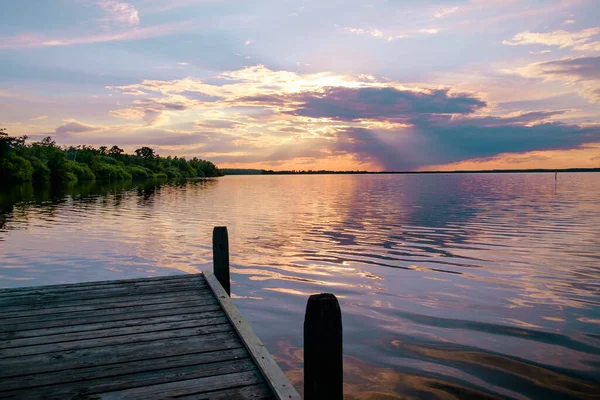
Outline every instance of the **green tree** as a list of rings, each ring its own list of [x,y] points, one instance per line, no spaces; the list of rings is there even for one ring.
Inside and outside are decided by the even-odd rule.
[[[50,137],[45,137],[40,142],[26,143],[27,136],[12,137],[7,134],[5,129],[0,129],[0,177],[3,182],[34,181],[38,182],[51,181],[70,181],[107,180],[111,181],[135,179],[139,180],[151,178],[185,178],[222,176],[221,172],[213,163],[196,158],[189,160],[182,157],[161,157],[151,148],[145,146],[135,150],[135,155],[126,154],[124,150],[115,145],[110,148],[103,146],[97,148],[87,145],[61,147]]]
[[[124,153],[124,150],[120,148],[116,145],[113,145],[109,151],[109,155],[114,156],[119,156]]]
[[[141,157],[148,160],[154,158],[155,156],[154,150],[152,148],[144,146],[144,147],[135,150],[135,152],[136,156]]]

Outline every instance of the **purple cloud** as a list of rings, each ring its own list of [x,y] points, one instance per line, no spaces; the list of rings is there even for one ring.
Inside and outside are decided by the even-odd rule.
[[[595,57],[588,57],[570,58],[539,63],[538,65],[544,73],[554,75],[561,75],[571,77],[576,77],[581,80],[600,80],[600,56]]]
[[[529,126],[516,123],[518,121],[538,120],[532,115],[525,114],[511,118],[488,117],[455,119],[424,116],[410,121],[413,125],[409,139],[402,145],[390,145],[390,132],[385,133],[359,128],[349,128],[339,134],[338,150],[356,153],[360,159],[377,162],[388,170],[408,170],[427,165],[451,163],[467,159],[488,157],[509,152],[519,153],[537,150],[559,150],[576,148],[586,143],[600,142],[600,127],[583,127],[556,122],[547,122]],[[540,114],[553,114],[542,112]]]
[[[328,118],[347,121],[369,119],[397,120],[407,118],[416,114],[469,114],[486,106],[486,102],[468,94],[450,94],[448,89],[437,89],[423,92],[407,90],[401,90],[389,87],[385,88],[369,87],[361,88],[331,87],[322,92],[311,92],[287,95],[269,95],[245,97],[238,100],[252,103],[294,107],[293,111],[287,112],[293,115],[317,118]]]
[[[73,133],[91,132],[100,130],[102,128],[87,125],[74,121],[60,126],[55,129],[55,134],[62,135],[69,135]]]

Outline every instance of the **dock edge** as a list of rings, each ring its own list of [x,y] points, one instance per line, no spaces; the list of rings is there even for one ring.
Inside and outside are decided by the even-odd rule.
[[[262,374],[278,400],[302,400],[299,394],[270,354],[263,343],[254,332],[212,272],[204,272],[205,279],[231,323],[249,352],[252,358]]]

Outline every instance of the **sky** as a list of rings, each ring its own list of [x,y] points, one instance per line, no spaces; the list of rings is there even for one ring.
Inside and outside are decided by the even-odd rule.
[[[600,167],[600,1],[596,0],[272,0],[24,0],[4,2],[0,21],[0,125],[11,135],[28,135],[32,141],[50,135],[59,145],[118,145],[129,152],[144,145],[154,148],[158,154],[209,159],[221,167],[280,169],[383,170],[444,170],[467,169]]]

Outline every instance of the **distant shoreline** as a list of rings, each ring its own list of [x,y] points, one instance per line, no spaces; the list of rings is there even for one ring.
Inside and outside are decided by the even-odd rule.
[[[567,172],[600,172],[600,168],[578,168],[556,169],[505,169],[483,170],[466,170],[444,171],[337,171],[323,170],[315,171],[311,170],[295,171],[281,171],[250,169],[237,169],[219,168],[224,175],[303,175],[356,174],[371,174],[375,175],[390,174],[462,174],[475,173],[479,174],[492,173],[551,173],[558,172],[562,173]]]

